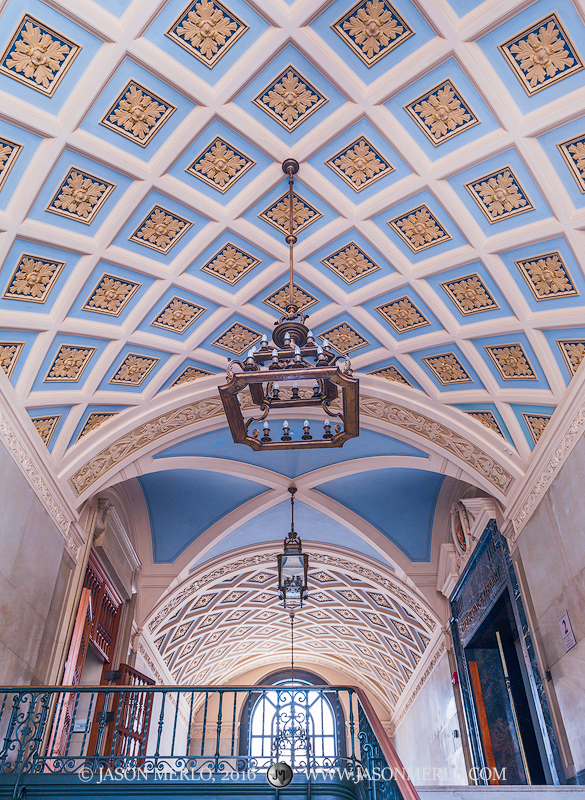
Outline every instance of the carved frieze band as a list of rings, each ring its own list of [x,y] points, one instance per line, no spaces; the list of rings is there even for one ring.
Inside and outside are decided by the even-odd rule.
[[[445,638],[442,638],[429,663],[417,683],[412,690],[408,699],[391,721],[391,725],[389,735],[393,737],[397,729],[420,692],[433,672],[446,650]]]
[[[360,414],[376,419],[383,420],[419,436],[449,452],[487,480],[502,493],[506,494],[513,480],[512,476],[503,466],[482,450],[451,429],[426,416],[394,403],[362,395],[359,406]],[[79,496],[110,470],[127,458],[168,433],[181,429],[201,420],[206,420],[224,413],[220,398],[210,398],[191,403],[164,414],[136,428],[117,440],[91,459],[71,477],[71,483]]]
[[[0,411],[0,436],[6,448],[23,473],[36,494],[43,504],[65,541],[68,549],[76,561],[82,542],[75,536],[70,516],[64,511],[38,470],[26,449],[17,436],[7,418]]]

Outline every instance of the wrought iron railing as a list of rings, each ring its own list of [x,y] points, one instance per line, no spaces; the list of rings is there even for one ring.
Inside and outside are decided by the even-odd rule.
[[[323,686],[185,687],[105,686],[97,687],[40,687],[0,689],[0,780],[13,779],[22,783],[26,776],[82,775],[87,782],[117,771],[157,775],[171,771],[175,779],[206,780],[215,775],[247,775],[253,778],[277,761],[285,761],[310,780],[353,782],[363,800],[418,800],[418,796],[367,697],[358,688]]]

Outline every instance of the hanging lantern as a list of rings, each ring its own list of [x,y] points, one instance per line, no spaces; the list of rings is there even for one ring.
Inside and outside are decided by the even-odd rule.
[[[298,308],[294,300],[293,249],[297,239],[294,233],[293,192],[294,176],[299,168],[298,162],[290,158],[281,166],[289,178],[289,232],[286,238],[290,252],[289,302],[285,313],[275,325],[271,344],[265,336],[259,349],[252,348],[244,361],[230,360],[227,370],[227,384],[218,388],[234,442],[246,444],[256,450],[293,449],[343,446],[344,442],[359,435],[359,380],[353,376],[349,356],[335,355],[326,339],[320,346],[305,323],[307,318]],[[269,418],[270,411],[286,409],[295,412],[301,408],[318,410],[327,414],[321,433],[316,435],[308,418],[304,420],[302,431],[292,431],[286,419],[283,424],[281,436],[275,435],[275,424]],[[253,404],[258,407],[259,414],[245,419],[238,395],[247,388]]]
[[[302,543],[294,528],[294,495],[297,489],[290,487],[289,491],[291,495],[291,529],[284,541],[283,553],[278,554],[278,581],[279,599],[283,600],[284,608],[289,609],[301,608],[303,602],[308,596],[307,580],[308,566],[308,555],[302,553]]]

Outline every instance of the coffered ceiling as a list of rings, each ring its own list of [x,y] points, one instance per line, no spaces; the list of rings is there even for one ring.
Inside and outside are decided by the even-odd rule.
[[[287,186],[279,164],[290,155],[302,163],[296,184],[296,291],[317,336],[325,337],[376,385],[430,412],[447,406],[476,439],[525,463],[563,396],[585,353],[585,207],[585,4],[580,0],[524,0],[333,1],[153,0],[26,0],[1,2],[0,69],[0,364],[61,472],[103,449],[151,407],[185,403],[185,383],[222,381],[227,356],[238,356],[272,329],[288,281],[281,198]]]

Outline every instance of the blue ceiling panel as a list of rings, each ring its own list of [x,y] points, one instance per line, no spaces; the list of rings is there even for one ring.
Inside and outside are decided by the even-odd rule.
[[[509,386],[527,389],[535,388],[548,390],[550,388],[541,366],[525,333],[520,332],[497,336],[485,337],[472,340],[475,346],[501,388]],[[497,354],[501,351],[497,348],[503,348],[502,352],[505,358],[508,345],[519,345],[524,352],[524,356],[519,352],[510,353],[513,359],[517,354],[522,362],[518,367],[511,365],[507,368],[502,361],[497,359]],[[485,347],[493,347],[497,350],[487,351]],[[491,356],[490,352],[496,354],[496,360]],[[525,378],[517,377],[523,374],[527,375]]]
[[[470,412],[478,420],[477,414],[486,413],[491,417],[495,418],[495,422],[504,438],[513,446],[516,446],[502,417],[495,403],[470,403],[466,404],[453,404],[454,407],[466,412]]]
[[[555,169],[562,181],[563,187],[567,192],[573,205],[578,208],[585,206],[585,191],[583,187],[583,180],[582,175],[578,184],[573,173],[558,146],[568,142],[567,148],[571,148],[571,140],[577,139],[581,142],[585,137],[585,121],[581,116],[580,118],[544,134],[537,139],[543,148],[547,157]]]
[[[272,257],[247,240],[237,235],[230,230],[226,230],[187,268],[186,273],[199,279],[207,281],[214,287],[235,294],[253,278],[257,277],[260,271],[277,260]],[[260,262],[236,281],[233,285],[210,273],[202,271],[202,267],[212,261],[217,254],[223,252],[224,248],[229,245],[241,250]]]
[[[444,302],[448,309],[454,316],[459,324],[472,324],[480,321],[515,316],[501,291],[482,262],[478,261],[430,276],[426,280]],[[464,314],[457,304],[453,301],[442,285],[449,282],[454,282],[475,274],[479,275],[482,282],[498,306],[487,309]]]
[[[368,311],[374,320],[381,325],[394,337],[398,340],[422,335],[432,332],[443,331],[443,327],[429,308],[414,290],[409,287],[401,287],[363,304],[363,308]],[[421,320],[421,315],[416,313],[416,308],[426,320],[422,325],[401,331],[396,329],[377,309],[388,305],[406,297],[406,302],[402,304],[414,316]]]
[[[174,370],[170,377],[163,385],[160,391],[163,391],[171,387],[183,372],[190,367],[214,374],[221,374],[219,381],[223,380],[225,373],[215,367],[205,363],[191,359],[185,359],[176,370]]]
[[[314,449],[303,451],[291,450],[256,453],[246,446],[235,444],[228,429],[224,428],[185,440],[156,454],[153,458],[160,459],[179,457],[209,457],[227,459],[256,465],[293,478],[328,465],[373,456],[402,456],[428,458],[427,454],[412,446],[362,427],[358,438],[349,440],[340,448],[334,448],[330,450]],[[302,433],[303,419],[288,419],[291,429],[296,433]],[[319,432],[322,428],[324,415],[315,420],[315,415],[309,415],[312,428]],[[275,423],[272,438],[276,438],[280,431]]]
[[[394,269],[375,247],[356,230],[352,229],[305,259],[309,263],[322,273],[326,277],[348,293],[361,289],[362,287],[382,278],[395,273]],[[352,243],[361,249],[367,258],[376,265],[379,269],[368,273],[362,277],[360,276],[349,284],[335,271],[322,263],[322,259],[327,260],[333,254],[345,248]]]
[[[534,449],[555,411],[555,407],[521,404],[511,404],[511,408],[517,419],[524,435],[531,449]]]
[[[128,407],[124,405],[113,405],[95,404],[93,405],[89,405],[84,411],[79,421],[69,442],[68,447],[72,447],[78,440],[91,414],[112,414],[117,415]],[[89,434],[89,432],[85,432],[83,438]]]
[[[413,469],[384,469],[340,478],[316,487],[320,492],[346,506],[375,527],[395,544],[412,561],[430,561],[430,556],[432,529],[437,498],[444,479],[444,475]]]
[[[108,344],[108,340],[61,333],[55,337],[43,361],[33,384],[32,391],[69,391],[82,389]],[[73,368],[70,376],[60,372],[55,378],[51,378],[50,374],[57,358],[62,354],[67,358],[71,351],[76,351],[85,356],[81,370]]]
[[[550,347],[554,357],[561,371],[567,386],[579,367],[585,353],[585,327],[573,328],[546,330],[543,333]]]
[[[172,563],[194,541],[211,526],[235,509],[266,491],[265,487],[240,478],[214,472],[186,470],[172,470],[144,475],[138,478],[147,504],[150,520],[154,563]]]
[[[100,390],[110,391],[140,393],[145,389],[152,379],[169,359],[173,355],[169,352],[147,348],[141,345],[126,344],[119,353],[106,373],[99,386]],[[132,361],[134,356],[138,357],[139,361],[144,364],[147,370],[143,379],[134,385],[127,383],[111,383],[110,381],[120,380],[119,369]]]
[[[458,346],[454,344],[448,343],[447,344],[432,347],[410,353],[411,356],[419,363],[423,370],[431,379],[436,386],[442,391],[458,391],[462,390],[483,388],[483,384],[467,358],[463,354]],[[443,383],[423,359],[425,358],[432,359],[434,356],[452,354],[461,365],[466,373],[469,380],[467,378],[463,381],[456,381]]]
[[[220,307],[207,299],[202,298],[176,286],[170,286],[166,292],[148,312],[138,327],[139,330],[160,336],[168,337],[177,341],[183,341],[187,338]],[[154,325],[165,309],[174,298],[185,301],[205,310],[183,331],[172,330]],[[194,313],[199,314],[199,310]]]
[[[49,451],[52,452],[64,424],[71,410],[72,406],[52,406],[50,407],[36,407],[28,408],[27,411],[32,420],[40,420],[58,417],[58,419],[54,424],[50,424],[50,430],[48,442],[44,436],[43,439]]]
[[[395,358],[389,358],[363,368],[362,371],[370,375],[379,370],[383,370],[389,368],[394,367],[412,387],[422,391],[424,391],[418,382],[413,377],[411,373]],[[387,379],[383,375],[381,379]]]
[[[5,210],[12,196],[43,139],[24,129],[10,124],[0,119],[0,137],[22,148],[13,163],[9,173],[1,185],[0,198],[0,210]],[[0,142],[0,149],[3,147]]]

